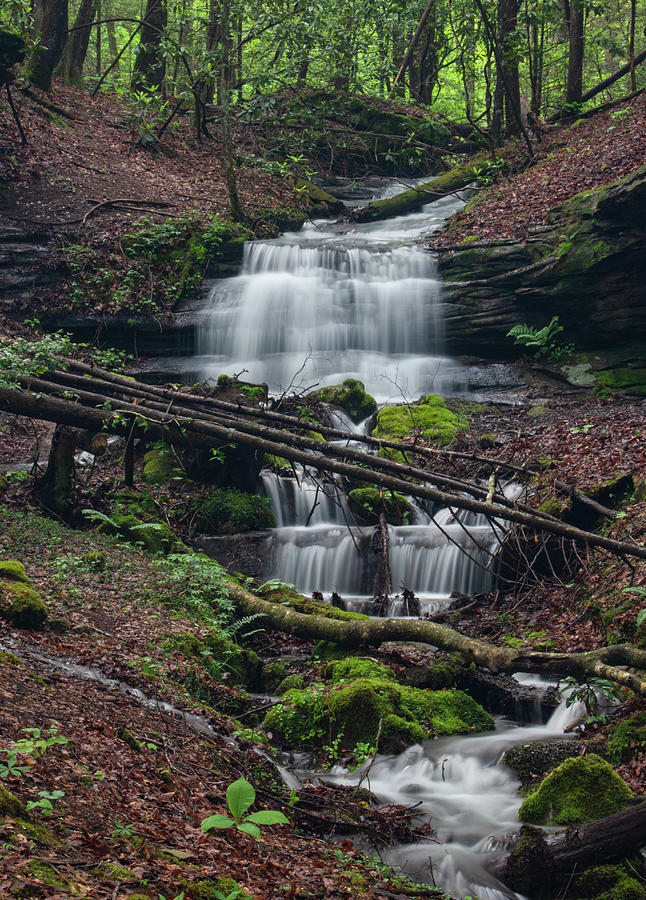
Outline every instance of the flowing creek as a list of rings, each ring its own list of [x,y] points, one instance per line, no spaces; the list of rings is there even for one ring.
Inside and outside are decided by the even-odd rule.
[[[240,275],[217,282],[209,297],[198,337],[199,355],[185,364],[202,379],[243,372],[251,382],[267,382],[271,393],[337,384],[346,378],[360,378],[380,405],[414,400],[429,392],[477,397],[513,385],[504,367],[492,365],[482,369],[461,364],[445,354],[441,287],[433,257],[415,242],[435,230],[464,203],[463,198],[451,197],[427,205],[418,213],[350,229],[317,221],[279,239],[247,244]],[[455,896],[494,900],[516,896],[486,872],[486,860],[519,826],[517,811],[521,801],[516,776],[499,762],[504,749],[517,743],[563,737],[563,729],[580,714],[579,708],[562,703],[547,722],[522,727],[500,718],[495,733],[472,737],[446,738],[411,748],[397,757],[378,756],[369,770],[369,788],[386,803],[419,804],[420,816],[429,817],[439,840],[391,849],[386,857],[414,878],[439,884]],[[373,529],[355,526],[337,480],[314,478],[300,470],[298,479],[265,471],[261,475],[263,492],[271,499],[277,523],[270,536],[264,574],[294,584],[301,593],[338,591],[351,609],[361,610],[370,596],[376,563],[370,545]],[[495,574],[488,565],[500,539],[483,517],[411,502],[410,523],[389,529],[393,589],[410,588],[420,598],[423,612],[445,607],[452,591],[469,594],[491,588]],[[336,427],[360,433],[368,424],[355,425],[340,410],[332,410]],[[338,769],[329,774],[330,780],[356,784],[357,774]],[[402,614],[396,599],[388,611],[390,615]]]

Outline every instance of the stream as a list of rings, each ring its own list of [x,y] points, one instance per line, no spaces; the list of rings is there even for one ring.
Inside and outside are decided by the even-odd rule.
[[[198,339],[199,354],[186,363],[202,379],[243,373],[251,383],[267,382],[270,392],[304,391],[358,377],[380,405],[413,401],[430,392],[487,399],[514,385],[505,366],[471,367],[449,357],[445,351],[442,294],[434,257],[418,243],[464,204],[463,195],[427,204],[420,212],[355,228],[316,221],[275,240],[247,243],[240,275],[217,282],[208,298]],[[438,840],[388,850],[387,859],[418,881],[435,882],[455,896],[494,900],[516,896],[486,872],[486,859],[518,829],[519,781],[500,761],[503,751],[512,744],[563,737],[563,730],[581,711],[562,702],[547,723],[524,726],[499,718],[494,734],[447,738],[412,747],[397,757],[376,757],[369,771],[369,787],[384,803],[419,804],[420,816],[430,819]],[[339,592],[349,609],[361,611],[371,596],[377,559],[370,546],[374,529],[355,526],[339,483],[333,477],[312,476],[297,467],[297,478],[266,470],[261,474],[262,489],[271,501],[277,522],[267,541],[264,575],[293,584],[302,594]],[[389,526],[393,591],[409,588],[420,598],[423,613],[445,607],[453,591],[470,594],[491,589],[495,576],[492,560],[502,532],[483,517],[411,501],[407,525]],[[370,422],[355,425],[341,410],[331,409],[335,427],[364,434]],[[339,783],[356,783],[357,775],[337,768],[328,776]],[[402,615],[401,599],[394,597],[387,614]],[[380,196],[396,193],[403,186],[389,184]],[[533,681],[541,691],[547,684]]]

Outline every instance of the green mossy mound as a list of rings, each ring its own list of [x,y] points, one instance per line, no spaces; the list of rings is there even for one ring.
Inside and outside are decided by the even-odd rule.
[[[573,890],[567,895],[579,898],[593,898],[593,900],[644,900],[646,896],[646,889],[620,865],[602,865],[587,870],[575,879],[572,886]]]
[[[346,379],[339,385],[332,385],[312,393],[307,397],[342,408],[355,423],[361,422],[376,411],[377,404],[374,398],[366,392],[363,382],[356,379]]]
[[[0,783],[0,819],[6,816],[13,818],[26,818],[26,812],[23,804],[14,794],[9,791]]]
[[[295,673],[287,676],[277,685],[276,690],[277,695],[281,696],[293,689],[299,689],[303,688],[305,682],[303,676]]]
[[[544,892],[552,882],[554,874],[554,864],[543,833],[541,829],[528,825],[524,825],[514,846],[506,861],[506,867],[504,880],[507,885],[520,893],[534,895],[536,891],[536,873],[541,872]]]
[[[339,738],[345,750],[351,750],[360,742],[375,742],[381,721],[380,750],[394,752],[437,735],[462,734],[494,728],[492,717],[468,695],[458,690],[432,692],[399,685],[382,678],[360,678],[348,684],[331,685],[315,684],[304,689],[289,691],[278,705],[268,712],[262,727],[276,739],[287,746],[319,746]]]
[[[230,878],[219,878],[215,880],[186,881],[182,883],[185,893],[186,900],[221,900],[221,898],[235,897],[238,900],[253,900],[253,896],[241,889],[237,882]]]
[[[417,431],[425,439],[443,446],[454,440],[459,431],[465,429],[468,424],[465,418],[449,410],[441,397],[431,394],[421,398],[418,404],[386,407],[380,410],[377,416],[377,424],[371,435],[375,437],[390,440],[400,440]],[[381,450],[379,454],[402,460],[403,456],[399,451]]]
[[[160,447],[148,450],[144,456],[144,466],[142,476],[143,480],[148,484],[161,485],[166,483],[172,479],[176,474],[178,467],[178,462],[170,448],[166,447]]]
[[[203,641],[195,635],[171,636],[165,644],[170,647],[177,647],[188,661],[198,661],[202,667],[214,680],[232,685],[254,688],[259,687],[261,674],[261,665],[256,653],[235,643],[217,630],[213,630]]]
[[[646,746],[646,712],[640,712],[633,715],[613,728],[607,744],[607,751],[609,760],[616,765],[628,760],[638,752],[643,751]]]
[[[116,533],[122,539],[130,543],[141,546],[142,549],[152,554],[183,553],[187,550],[184,544],[178,540],[173,530],[167,523],[155,522],[144,522],[132,513],[123,513],[115,512],[112,516],[110,522],[105,522],[101,529],[111,533]]]
[[[255,494],[250,494],[237,489],[215,488],[201,500],[195,521],[196,531],[208,534],[231,534],[265,529],[275,527],[275,519],[268,498]]]
[[[406,524],[410,511],[410,506],[406,498],[401,494],[387,490],[380,491],[377,487],[365,487],[351,490],[348,495],[349,508],[360,524],[370,525],[378,522],[382,510],[389,524],[398,525]]]
[[[396,680],[393,670],[387,666],[379,664],[373,660],[357,657],[348,657],[348,658],[328,663],[325,669],[325,675],[332,683],[340,683],[365,678],[385,680]]]
[[[0,563],[0,617],[18,627],[34,630],[40,630],[44,625],[48,616],[47,605],[33,588],[22,563],[14,560],[5,560]]]
[[[585,757],[578,757],[566,760],[545,778],[536,791],[529,795],[519,809],[520,821],[552,825],[581,825],[612,814],[625,808],[633,795],[626,783],[617,775],[609,764],[596,754],[591,754]]]
[[[580,745],[575,741],[560,740],[544,742],[538,741],[523,745],[515,745],[506,750],[502,758],[502,762],[514,771],[523,782],[536,777],[542,777],[553,770],[567,759],[578,757],[580,750]]]

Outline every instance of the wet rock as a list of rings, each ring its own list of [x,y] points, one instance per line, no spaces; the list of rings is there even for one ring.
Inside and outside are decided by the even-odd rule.
[[[567,759],[580,755],[581,744],[574,740],[557,740],[545,742],[538,741],[511,747],[504,753],[502,762],[514,771],[524,781],[544,776],[550,772]]]

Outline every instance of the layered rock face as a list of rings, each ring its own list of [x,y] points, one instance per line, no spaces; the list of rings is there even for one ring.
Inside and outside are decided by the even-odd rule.
[[[444,282],[447,341],[451,352],[475,354],[486,357],[507,356],[513,353],[511,341],[505,336],[510,328],[521,321],[542,328],[556,314],[565,328],[564,337],[581,349],[609,348],[644,341],[646,327],[646,165],[615,183],[576,195],[552,211],[547,225],[529,232],[525,240],[439,252],[439,270]]]

